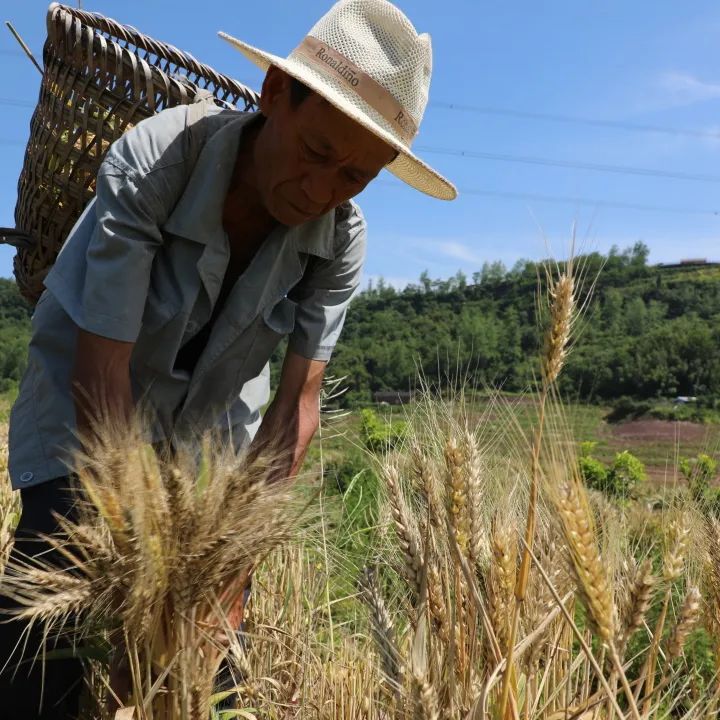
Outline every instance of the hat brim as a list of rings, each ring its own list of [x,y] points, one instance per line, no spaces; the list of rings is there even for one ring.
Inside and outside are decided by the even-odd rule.
[[[454,200],[457,196],[457,190],[453,184],[413,154],[410,149],[394,136],[379,125],[360,109],[348,104],[341,94],[334,92],[333,86],[324,81],[322,74],[291,58],[286,59],[258,49],[223,32],[217,34],[238,50],[253,63],[265,71],[272,65],[278,67],[316,92],[338,109],[395,149],[399,154],[386,168],[399,179],[416,189],[430,196],[445,200]]]

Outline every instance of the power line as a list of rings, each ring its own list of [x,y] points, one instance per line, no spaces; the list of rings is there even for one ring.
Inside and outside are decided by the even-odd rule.
[[[522,119],[584,125],[644,133],[658,133],[703,138],[720,139],[720,132],[707,131],[627,122],[595,119],[586,117],[518,110],[435,101],[430,101],[429,106],[441,109],[495,116],[511,117]]]
[[[620,201],[615,201],[582,197],[526,193],[499,191],[480,189],[465,189],[463,194],[474,195],[494,196],[503,198],[553,203],[569,204],[609,208],[691,215],[709,215],[716,216],[720,215],[718,211],[699,208],[628,203]]]
[[[600,164],[580,161],[569,161],[560,159],[493,153],[477,151],[469,151],[418,145],[417,149],[427,153],[488,160],[493,161],[517,163],[586,170],[598,172],[655,177],[703,182],[720,182],[720,176],[716,175],[687,173],[621,165]]]
[[[492,161],[584,170],[594,172],[652,177],[699,182],[720,183],[720,175],[691,173],[622,165],[603,164],[581,161],[572,161],[554,158],[496,153],[419,145],[417,149],[427,153]],[[33,103],[26,101],[9,98],[0,98],[0,105],[28,108],[34,107]]]
[[[582,205],[598,208],[607,208],[688,215],[719,216],[720,211],[699,208],[643,204],[575,196],[554,195],[485,189],[481,188],[458,188],[459,195],[499,197],[503,199],[562,204]],[[381,180],[373,184],[399,189],[405,187],[403,183]]]

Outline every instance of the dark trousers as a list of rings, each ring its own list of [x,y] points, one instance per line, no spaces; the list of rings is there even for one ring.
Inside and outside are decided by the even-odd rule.
[[[0,719],[7,720],[74,720],[78,714],[80,694],[83,688],[83,669],[81,661],[74,657],[42,660],[42,628],[38,625],[30,629],[23,623],[2,617],[0,621],[0,678]],[[72,500],[68,478],[59,478],[21,491],[23,508],[11,557],[24,558],[41,554],[48,561],[60,564],[46,543],[37,539],[37,533],[52,534],[58,530],[52,511],[67,516],[72,516]],[[14,607],[14,602],[2,595],[2,581],[0,578],[0,609],[5,610]],[[63,646],[51,639],[46,642],[47,651]]]

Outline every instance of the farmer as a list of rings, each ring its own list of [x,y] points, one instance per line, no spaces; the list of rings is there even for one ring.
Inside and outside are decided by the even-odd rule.
[[[210,104],[174,107],[140,123],[112,145],[98,173],[95,197],[75,226],[48,277],[34,316],[28,366],[10,420],[10,476],[23,501],[17,550],[34,555],[43,547],[26,536],[56,529],[51,512],[69,513],[72,454],[103,408],[122,420],[131,418],[137,405],[152,410],[152,441],[174,445],[217,427],[240,448],[279,440],[288,455],[284,476],[295,475],[318,425],[318,401],[324,370],[340,333],[348,304],[360,281],[366,242],[365,220],[352,199],[385,167],[406,183],[432,196],[453,200],[456,189],[409,151],[427,103],[431,71],[430,36],[417,34],[409,20],[387,0],[344,0],[330,9],[286,60],[264,52],[222,33],[222,37],[265,71],[258,114],[224,110]],[[48,661],[43,679],[41,663],[25,663],[12,673],[21,649],[16,647],[21,627],[19,622],[0,625],[0,666],[15,652],[0,681],[4,720],[74,717],[82,679],[80,663],[74,659]],[[269,399],[268,359],[283,336],[289,339],[277,391],[262,420],[259,412]],[[33,658],[39,645],[34,631],[23,656]]]

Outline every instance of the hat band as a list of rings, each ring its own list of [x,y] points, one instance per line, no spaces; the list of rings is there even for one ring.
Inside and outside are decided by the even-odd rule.
[[[330,68],[333,77],[340,78],[362,99],[374,109],[394,127],[405,144],[409,145],[417,133],[418,128],[412,117],[390,92],[374,79],[333,48],[314,37],[309,36],[293,51],[292,55],[301,55],[326,73]]]

